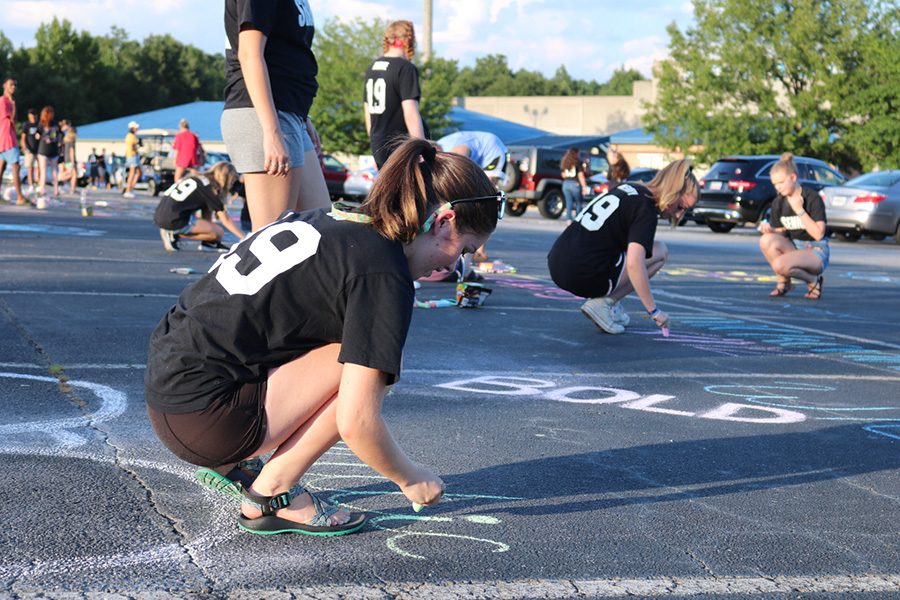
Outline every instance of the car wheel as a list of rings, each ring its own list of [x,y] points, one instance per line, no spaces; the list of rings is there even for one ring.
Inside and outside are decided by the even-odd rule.
[[[507,204],[506,213],[512,216],[518,217],[523,215],[526,211],[528,206],[527,202],[513,202]]]
[[[505,192],[509,192],[518,189],[521,179],[521,173],[517,164],[513,161],[508,161],[504,167],[505,181],[499,185],[500,189]]]
[[[706,223],[709,229],[716,233],[728,233],[737,225],[734,223],[715,221],[711,221]]]
[[[861,234],[857,232],[853,231],[845,231],[841,233],[841,239],[845,241],[854,243],[859,241],[861,238]]]
[[[552,188],[547,190],[538,202],[538,209],[542,216],[551,219],[557,219],[561,216],[565,209],[565,202],[560,188]]]
[[[896,230],[894,234],[894,239],[895,243],[900,244],[900,223],[898,223]]]

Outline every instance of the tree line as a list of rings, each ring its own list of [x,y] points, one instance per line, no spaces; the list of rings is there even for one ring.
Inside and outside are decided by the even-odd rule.
[[[702,162],[710,162],[723,155],[791,152],[825,159],[844,169],[900,168],[900,7],[891,0],[693,0],[695,25],[682,32],[673,24],[668,27],[670,58],[655,68],[658,98],[646,111],[643,124],[662,147],[693,153]],[[196,101],[221,99],[224,86],[224,55],[206,53],[166,35],[131,41],[123,29],[113,27],[108,35],[97,36],[75,31],[69,21],[56,19],[37,28],[34,47],[15,48],[0,30],[0,75],[19,79],[18,103],[22,119],[26,108],[54,104],[57,114],[80,124]],[[537,71],[513,70],[502,53],[479,57],[474,66],[460,67],[457,61],[436,56],[420,66],[423,116],[435,140],[454,125],[448,117],[453,97],[491,95],[628,95],[641,73],[621,67],[606,83],[573,79],[562,65],[550,79]],[[363,124],[363,79],[366,68],[380,53],[385,20],[357,21],[329,20],[317,31],[314,48],[320,66],[319,91],[311,115],[329,148],[352,153],[368,153],[368,141]]]
[[[644,118],[644,125],[665,148],[691,149],[701,161],[709,162],[725,154],[762,154],[788,152],[825,159],[843,169],[900,168],[900,7],[893,1],[857,0],[693,0],[695,25],[683,32],[669,25],[671,59],[660,64],[655,72],[659,95]]]

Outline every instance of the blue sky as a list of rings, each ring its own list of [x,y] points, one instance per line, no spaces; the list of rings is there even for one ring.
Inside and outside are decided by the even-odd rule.
[[[489,54],[505,54],[511,67],[539,71],[550,77],[562,63],[573,77],[606,81],[616,67],[634,67],[649,77],[653,61],[666,56],[668,41],[666,26],[673,21],[683,30],[694,22],[690,1],[608,0],[434,0],[434,50],[437,55],[458,60],[461,66],[473,65],[476,58]],[[106,34],[113,25],[124,28],[132,39],[142,39],[148,35],[168,33],[180,41],[193,44],[208,52],[221,52],[223,47],[222,0],[5,0],[0,30],[17,45],[33,45],[36,27],[54,16],[69,19],[77,29],[99,35]],[[410,19],[415,23],[420,40],[423,17],[423,1],[406,0],[310,0],[316,23],[332,18],[359,18]]]

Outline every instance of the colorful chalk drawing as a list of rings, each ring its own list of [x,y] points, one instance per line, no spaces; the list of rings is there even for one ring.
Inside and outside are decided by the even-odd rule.
[[[77,227],[52,225],[48,224],[12,224],[6,223],[0,225],[0,232],[31,233],[54,235],[70,235],[86,237],[95,237],[104,235],[105,231]]]
[[[491,277],[489,281],[492,285],[526,290],[531,291],[534,297],[545,299],[569,301],[583,301],[583,299],[576,296],[555,286],[554,284],[545,282],[539,279],[522,275],[509,276],[498,278]]]
[[[485,545],[491,548],[490,553],[504,553],[510,550],[509,545],[489,538],[435,530],[435,526],[493,527],[503,523],[499,518],[485,514],[446,514],[448,504],[457,504],[468,509],[474,503],[519,501],[525,498],[482,494],[446,493],[439,506],[426,508],[427,512],[444,514],[414,514],[401,492],[388,490],[366,491],[322,486],[323,481],[348,480],[377,481],[393,486],[387,479],[376,475],[342,443],[338,443],[304,475],[303,483],[313,490],[327,490],[327,499],[373,515],[366,527],[389,534],[384,544],[390,551],[407,559],[426,560],[426,556],[410,549],[410,542],[427,537]],[[196,484],[193,467],[184,463],[174,465],[119,456],[111,456],[83,449],[90,441],[85,431],[123,415],[128,403],[126,393],[101,384],[78,380],[68,380],[69,387],[91,391],[100,401],[100,407],[94,412],[83,415],[0,425],[0,455],[23,455],[86,460],[123,469],[154,469],[183,479],[209,501],[210,508],[204,511],[204,520],[222,523],[234,520],[236,505],[223,504],[221,495]],[[39,577],[55,574],[107,569],[138,564],[176,561],[225,543],[240,534],[239,529],[217,526],[201,532],[196,538],[184,543],[175,543],[129,552],[44,561],[35,559],[19,564],[0,564],[0,579]],[[54,377],[6,372],[0,372],[0,380],[17,380],[57,385],[60,379]],[[399,498],[404,509],[399,510],[394,506],[375,508],[350,504],[346,500],[379,498],[391,506]],[[364,469],[369,472],[356,475],[346,473],[347,467]],[[340,472],[330,472],[330,467],[338,467]],[[416,525],[426,525],[427,529],[416,529]]]
[[[663,268],[662,274],[675,277],[682,277],[700,279],[710,279],[728,282],[750,282],[767,283],[776,281],[776,277],[773,273],[761,274],[756,274],[741,270],[721,271],[710,271],[701,269],[677,267],[678,268]]]
[[[443,538],[449,540],[458,540],[492,546],[491,553],[501,553],[509,551],[510,545],[491,539],[441,531],[410,529],[412,525],[423,524],[431,526],[464,522],[471,524],[489,526],[501,525],[502,521],[497,517],[481,514],[468,514],[460,515],[399,513],[356,504],[356,499],[399,497],[403,503],[407,501],[400,491],[336,489],[332,480],[356,480],[392,484],[381,476],[368,474],[354,475],[328,473],[320,471],[323,466],[357,467],[371,471],[369,467],[357,459],[345,444],[340,442],[327,453],[354,461],[332,463],[326,460],[317,462],[303,480],[304,485],[313,490],[327,492],[326,498],[331,503],[339,503],[351,510],[365,512],[374,516],[369,519],[368,526],[378,530],[392,533],[403,527],[401,531],[390,536],[386,541],[386,546],[393,552],[408,559],[425,560],[424,556],[405,549],[401,541],[423,537]],[[497,502],[520,501],[521,497],[445,492],[439,505],[425,508],[427,512],[439,512],[449,503]],[[394,526],[388,526],[390,522],[398,523]]]

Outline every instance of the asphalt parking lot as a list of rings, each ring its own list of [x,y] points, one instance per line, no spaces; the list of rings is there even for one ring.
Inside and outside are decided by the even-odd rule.
[[[258,537],[238,532],[235,507],[193,481],[193,470],[159,445],[145,417],[142,380],[148,334],[185,285],[197,279],[217,257],[196,251],[164,252],[151,219],[155,201],[142,193],[131,203],[114,194],[98,193],[94,217],[81,218],[75,198],[41,211],[0,204],[0,448],[7,476],[0,490],[0,598],[584,598],[609,597],[898,598],[900,587],[900,322],[897,316],[900,247],[891,240],[833,243],[821,301],[805,301],[799,291],[775,300],[766,296],[774,284],[750,227],[719,235],[696,225],[657,231],[670,248],[670,263],[653,282],[657,302],[673,319],[667,339],[645,318],[636,299],[625,300],[633,320],[624,336],[604,335],[578,312],[579,300],[555,288],[547,273],[545,254],[564,225],[532,214],[504,220],[488,247],[490,255],[516,267],[515,274],[487,274],[492,293],[483,309],[417,309],[407,345],[403,378],[386,401],[385,416],[402,447],[445,479],[448,493],[442,505],[415,514],[396,488],[339,445],[315,465],[305,483],[329,497],[371,514],[362,532],[344,538]],[[452,284],[425,283],[419,299],[452,297]],[[176,267],[192,267],[198,274],[172,273]]]

